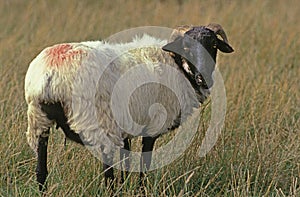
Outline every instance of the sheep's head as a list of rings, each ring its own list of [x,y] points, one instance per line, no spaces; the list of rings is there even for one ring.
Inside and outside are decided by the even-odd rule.
[[[178,34],[178,37],[173,41],[162,47],[162,49],[166,51],[171,52],[178,58],[179,56],[181,59],[181,63],[184,69],[190,76],[194,77],[196,83],[203,88],[207,89],[212,87],[213,83],[212,74],[215,68],[216,57],[218,48],[221,52],[228,53],[233,52],[233,49],[228,43],[227,37],[223,29],[220,25],[216,24],[209,24],[208,26],[204,26],[192,27],[186,28],[187,31],[182,35]],[[222,40],[218,38],[218,35],[221,36]]]

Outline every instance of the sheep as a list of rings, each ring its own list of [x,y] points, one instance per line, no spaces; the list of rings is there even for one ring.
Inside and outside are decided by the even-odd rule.
[[[26,134],[28,143],[37,155],[36,177],[39,184],[39,191],[46,190],[45,181],[48,174],[47,167],[47,146],[51,126],[55,124],[62,129],[66,137],[78,143],[89,147],[93,150],[102,154],[104,173],[106,179],[114,179],[112,164],[112,157],[115,147],[124,147],[125,150],[129,150],[129,139],[135,136],[142,135],[142,152],[148,154],[143,154],[141,158],[141,170],[150,168],[151,160],[151,154],[155,141],[159,135],[175,129],[209,96],[209,90],[213,84],[212,75],[216,59],[217,49],[229,54],[234,51],[229,44],[225,33],[220,25],[211,24],[207,26],[189,26],[173,37],[173,41],[161,40],[146,35],[131,42],[123,44],[112,44],[101,41],[92,41],[77,43],[64,43],[45,48],[30,64],[25,79],[25,99],[28,106],[28,126]],[[149,75],[174,83],[174,87],[181,91],[181,106],[169,97],[168,93],[164,91],[163,85],[157,84],[150,90],[148,86],[134,93],[135,94],[128,104],[134,118],[139,124],[128,125],[128,113],[118,109],[122,107],[122,95],[114,95],[115,86],[121,93],[127,90],[118,89],[118,79],[135,66],[140,64],[144,65],[139,79],[145,78]],[[151,106],[155,101],[154,94],[159,101],[163,102],[168,113],[163,125],[156,126],[161,117],[159,111],[154,111],[150,120],[143,105]],[[168,74],[162,75],[163,71],[161,63],[169,65],[182,75],[174,76]],[[134,86],[134,79],[129,79],[127,88]],[[207,50],[209,57],[203,53],[201,45]],[[109,107],[112,99],[116,107]],[[121,152],[121,157],[128,156],[125,152]],[[209,58],[214,61],[206,61],[205,58]],[[221,35],[222,40],[216,36]],[[185,108],[182,112],[180,107]],[[114,116],[118,116],[117,121]]]

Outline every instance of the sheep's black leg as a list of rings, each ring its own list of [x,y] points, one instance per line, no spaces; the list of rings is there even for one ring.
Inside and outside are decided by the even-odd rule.
[[[143,137],[142,140],[143,147],[142,148],[142,154],[140,164],[140,185],[142,185],[144,181],[144,176],[145,176],[144,172],[148,169],[150,168],[152,156],[152,151],[154,146],[155,140],[158,138],[156,137]]]
[[[124,181],[124,174],[125,172],[125,177],[129,176],[128,175],[128,171],[130,168],[130,162],[129,157],[130,151],[129,153],[130,149],[130,142],[129,138],[125,138],[124,141],[124,148],[120,150],[120,161],[122,161],[124,158],[125,168],[123,171],[123,167],[122,163],[124,162],[121,162],[121,169],[122,169],[121,176],[121,183],[125,182]]]
[[[37,152],[37,157],[38,155],[37,162],[36,173],[37,181],[39,184],[39,190],[42,192],[46,190],[46,184],[45,182],[48,174],[47,167],[47,146],[48,142],[49,128],[43,137],[42,134],[39,138]]]
[[[105,183],[107,187],[109,187],[113,189],[114,187],[113,182],[114,178],[114,174],[113,170],[114,172],[112,165],[113,161],[112,157],[110,158],[109,159],[107,155],[103,153],[103,167],[105,179]]]

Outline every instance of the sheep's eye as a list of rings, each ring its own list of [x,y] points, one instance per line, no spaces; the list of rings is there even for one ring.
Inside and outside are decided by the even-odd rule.
[[[214,43],[213,48],[217,48],[217,45],[215,44]]]
[[[185,52],[189,52],[190,49],[187,47],[185,47],[183,48]]]

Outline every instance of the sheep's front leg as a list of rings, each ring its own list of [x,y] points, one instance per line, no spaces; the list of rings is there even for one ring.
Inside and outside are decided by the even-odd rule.
[[[112,166],[113,162],[113,157],[107,157],[109,156],[103,153],[102,158],[103,156],[103,167],[105,179],[105,183],[107,187],[109,187],[113,189],[114,185],[113,186],[114,175],[114,171]]]
[[[37,181],[39,184],[39,190],[42,192],[46,190],[46,184],[45,182],[48,174],[47,167],[47,148],[48,142],[49,128],[46,132],[39,137],[37,152],[37,162],[36,173]]]
[[[125,179],[128,175],[128,172],[130,168],[130,162],[129,157],[130,151],[129,153],[130,149],[130,142],[129,138],[125,138],[123,141],[124,141],[124,148],[120,150],[120,158],[122,171],[121,174],[121,183],[125,182],[124,181],[124,173],[125,175]],[[124,159],[124,163],[125,167],[123,170],[122,162],[123,164],[122,160]]]
[[[143,143],[142,150],[142,154],[140,162],[140,185],[143,185],[144,179],[145,174],[143,173],[148,169],[150,169],[151,162],[152,156],[152,151],[154,146],[155,140],[158,138],[156,137],[143,137],[142,140],[142,145]]]

